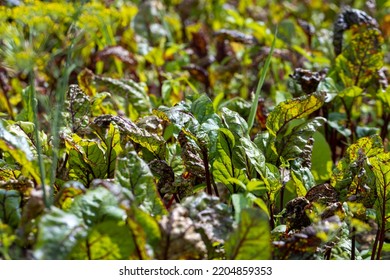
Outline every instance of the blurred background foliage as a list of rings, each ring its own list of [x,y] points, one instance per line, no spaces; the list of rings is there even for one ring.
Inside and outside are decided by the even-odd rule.
[[[246,0],[44,1],[0,0],[0,164],[2,211],[0,230],[3,258],[32,258],[30,248],[36,258],[257,258],[293,259],[298,258],[380,258],[389,252],[388,240],[389,178],[388,161],[390,109],[389,65],[390,1],[278,1]],[[48,204],[56,206],[45,214],[40,190],[42,180],[50,186],[57,199]],[[271,62],[259,100],[253,100],[259,78],[270,53]],[[248,127],[247,121],[254,104],[258,105],[254,127]],[[53,171],[55,179],[42,176],[42,170]],[[56,251],[64,238],[71,235],[61,252]],[[130,232],[136,236],[125,244],[120,243]],[[201,218],[193,214],[203,211],[209,214]],[[87,249],[80,245],[89,243],[97,245]],[[177,224],[178,232],[173,231],[169,223]],[[255,250],[250,242],[252,237],[257,241]],[[104,239],[102,248],[95,239]],[[60,236],[51,235],[60,228]],[[45,165],[38,171],[38,162]],[[200,196],[191,196],[201,189]]]

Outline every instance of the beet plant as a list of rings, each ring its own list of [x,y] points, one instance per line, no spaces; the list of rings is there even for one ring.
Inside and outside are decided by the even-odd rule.
[[[387,68],[389,47],[388,5],[377,3],[378,7],[337,7],[328,3],[318,6],[314,2],[291,5],[286,2],[242,1],[151,1],[107,2],[94,1],[52,2],[28,1],[0,5],[0,259],[269,259],[276,260],[299,259],[388,259],[390,182],[388,142],[389,138],[390,105]]]

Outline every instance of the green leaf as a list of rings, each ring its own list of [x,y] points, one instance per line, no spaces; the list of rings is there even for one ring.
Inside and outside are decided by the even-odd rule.
[[[240,221],[236,230],[233,232],[225,243],[226,259],[235,260],[266,260],[271,258],[270,230],[268,217],[262,210],[255,208],[251,208],[249,209],[242,209],[241,214]]]
[[[227,108],[221,108],[221,114],[222,120],[224,127],[225,127],[232,132],[234,136],[236,140],[237,140],[243,137],[247,137],[248,126],[246,122],[238,113]]]
[[[34,249],[34,256],[38,259],[54,260],[67,259],[70,254],[78,242],[86,237],[88,233],[87,228],[83,222],[82,218],[77,216],[72,213],[67,213],[55,207],[52,207],[50,212],[42,217],[39,222],[38,230],[37,242]]]
[[[71,124],[73,133],[81,129],[85,129],[89,124],[89,118],[91,110],[91,105],[89,96],[84,93],[78,85],[70,85],[69,87],[68,94],[67,107],[69,115],[69,120]]]
[[[306,195],[307,191],[308,188],[306,188],[302,181],[298,177],[295,172],[292,171],[290,174],[291,174],[291,178],[293,182],[295,187],[296,194],[299,198],[299,196],[304,197]]]
[[[9,132],[3,125],[3,121],[0,121],[0,151],[8,152],[21,167],[22,173],[26,176],[30,175],[38,182],[42,181],[41,180],[37,170],[37,165],[33,158],[33,154],[27,141],[23,136],[14,135]]]
[[[83,195],[76,197],[69,210],[69,212],[77,216],[83,220],[84,224],[90,227],[106,221],[123,221],[125,217],[125,211],[118,206],[118,202],[117,198],[113,193],[106,189],[102,187],[97,187],[99,188],[89,190]]]
[[[248,119],[248,129],[252,129],[257,110],[258,105],[258,101],[260,96],[261,89],[264,83],[267,73],[268,69],[270,65],[273,53],[275,48],[277,36],[277,27],[275,30],[274,36],[271,47],[266,59],[264,66],[261,71],[260,77],[258,82],[251,110]]]
[[[153,175],[147,163],[140,158],[134,151],[127,151],[118,158],[117,167],[115,174],[115,180],[123,187],[132,191],[135,197],[137,204],[145,211],[151,215],[156,216],[163,215],[166,211],[159,195],[155,184]]]
[[[249,116],[250,110],[252,106],[252,104],[246,100],[240,97],[235,97],[231,99],[229,99],[227,100],[220,105],[220,107],[225,107],[232,111],[234,111],[236,112],[245,119]]]
[[[214,152],[215,143],[216,143],[218,135],[218,130],[221,125],[221,120],[219,116],[214,112],[214,108],[211,99],[206,95],[202,95],[192,103],[191,110],[192,113],[199,124],[199,128],[191,129],[190,130],[197,138],[206,143],[207,143],[211,154]]]
[[[126,102],[130,105],[137,111],[138,115],[142,115],[151,112],[151,104],[144,85],[137,83],[130,79],[116,79],[94,75],[93,79],[99,87],[104,87],[114,95],[117,95],[125,98]]]
[[[325,96],[321,93],[314,93],[314,94],[288,100],[284,102],[279,103],[273,111],[269,115],[267,119],[266,125],[268,130],[273,136],[277,136],[279,134],[283,132],[287,129],[287,124],[291,121],[297,119],[304,118],[308,116],[312,113],[317,110],[323,105]]]
[[[129,215],[134,222],[138,224],[143,230],[145,234],[146,242],[149,245],[156,250],[158,247],[160,243],[161,239],[161,234],[159,226],[157,220],[153,217],[151,216],[147,213],[139,209],[132,209],[132,211]]]
[[[231,196],[232,204],[234,208],[234,212],[235,222],[238,223],[240,222],[241,214],[241,213],[244,209],[249,208],[252,206],[252,201],[243,193],[236,193],[238,194],[234,194]]]
[[[304,148],[307,144],[310,137],[316,132],[318,128],[322,127],[326,120],[321,117],[317,117],[313,119],[306,121],[298,125],[294,126],[291,130],[291,132],[287,132],[286,135],[278,134],[275,141],[276,150],[278,151],[278,155],[282,157],[286,161],[294,159],[302,156]]]
[[[17,119],[17,120],[22,121],[34,122],[34,112],[33,108],[35,107],[37,103],[37,99],[35,97],[32,89],[30,85],[22,90],[22,99],[23,107],[22,111],[18,114]]]
[[[219,131],[218,139],[216,149],[216,154],[215,159],[213,163],[213,174],[216,181],[224,184],[232,194],[238,191],[238,186],[229,179],[233,178],[240,181],[245,184],[248,180],[245,173],[245,171],[234,163],[241,162],[237,157],[235,146],[235,139],[233,133],[229,130],[222,127]]]
[[[275,142],[275,136],[274,136],[267,131],[262,131],[256,135],[254,140],[253,141],[263,154],[265,158],[266,162],[274,164],[276,164],[278,160],[278,157],[274,142]]]
[[[265,158],[261,151],[250,139],[246,138],[241,138],[239,143],[238,148],[246,157],[247,158],[243,159],[247,163],[247,169],[252,168],[254,168],[258,174],[265,174],[266,170],[265,169]],[[248,173],[252,175],[252,172]],[[250,165],[249,167],[248,165],[249,163]],[[240,156],[239,153],[238,156]]]
[[[344,98],[348,98],[353,99],[353,98],[361,96],[363,92],[363,89],[356,86],[350,86],[352,87],[348,87],[338,93],[338,96]]]
[[[353,195],[355,201],[363,203],[368,208],[372,207],[373,202],[376,198],[376,192],[372,187],[375,183],[375,177],[369,167],[370,165],[370,161],[379,155],[384,151],[382,140],[378,135],[373,135],[375,136],[358,139],[356,143],[352,144],[347,150],[344,157],[339,161],[333,173],[331,180],[331,184],[338,192],[340,196],[340,201],[344,201]]]
[[[332,172],[333,166],[332,155],[331,150],[328,143],[323,135],[318,132],[313,133],[314,142],[312,156],[311,172],[317,184],[322,183],[330,179]]]
[[[73,180],[78,180],[82,182],[85,186],[89,186],[93,179],[102,178],[100,179],[106,178],[107,174],[107,165],[104,152],[98,142],[94,140],[84,139],[80,137],[76,134],[72,134],[72,138],[68,137],[65,139],[65,143],[67,151],[69,155],[68,163],[69,167],[69,177]]]
[[[153,110],[153,112],[156,116],[165,121],[172,123],[175,127],[173,135],[177,137],[180,131],[184,129],[188,130],[187,128],[193,125],[194,120],[195,120],[194,116],[190,113],[191,107],[186,103],[182,101],[173,107],[160,106],[157,110]]]
[[[351,133],[351,131],[350,129],[346,127],[347,117],[346,119],[346,114],[335,112],[331,112],[328,116],[328,120],[327,122],[329,126],[337,131],[345,137],[347,138],[350,137]]]
[[[218,246],[224,243],[228,235],[233,229],[232,211],[228,205],[220,201],[220,199],[215,196],[208,195],[204,192],[200,192],[193,196],[187,197],[182,201],[182,205],[188,210],[189,216],[194,223],[197,232],[206,235],[202,237],[206,244],[209,243]]]
[[[59,208],[63,210],[68,210],[74,201],[74,198],[81,194],[85,193],[87,189],[85,187],[83,184],[77,181],[67,181],[62,187],[56,196],[55,203],[54,205]]]
[[[148,150],[152,153],[159,158],[164,158],[165,154],[165,140],[160,136],[156,134],[148,132],[148,131],[139,127],[131,121],[122,117],[107,115],[103,115],[98,117],[94,120],[94,125],[100,127],[104,127],[108,126],[111,122],[115,123],[123,134],[129,137],[133,142],[137,143]]]
[[[342,53],[336,58],[336,65],[337,73],[339,76],[345,87],[357,86],[361,88],[367,87],[370,83],[374,83],[375,79],[377,79],[377,75],[375,74],[383,65],[383,61],[384,55],[380,46],[383,44],[383,38],[379,30],[362,25],[358,26],[354,25],[351,29],[352,34],[348,43],[343,49]]]
[[[120,260],[132,258],[137,259],[136,248],[130,229],[124,222],[107,221],[98,224],[88,230],[88,235],[84,238],[78,241],[75,245],[67,258],[67,259],[84,260]]]
[[[106,170],[107,178],[113,178],[114,176],[115,169],[117,156],[122,152],[120,132],[117,126],[111,123],[107,129],[101,129],[97,126],[95,131],[101,141],[102,147],[105,151],[105,155],[104,156],[106,160]]]
[[[15,190],[10,190],[0,189],[0,221],[14,228],[18,227],[19,223],[21,219],[21,211],[20,206],[21,200],[21,196],[19,192]]]
[[[378,199],[376,204],[378,217],[378,219],[382,224],[382,221],[386,221],[386,231],[390,226],[389,222],[390,218],[390,152],[383,152],[370,159],[371,166],[376,178],[375,183],[376,191],[378,195]]]

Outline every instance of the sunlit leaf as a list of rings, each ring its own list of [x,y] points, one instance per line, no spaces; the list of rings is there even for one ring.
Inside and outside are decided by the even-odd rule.
[[[332,172],[333,166],[330,147],[323,135],[316,131],[313,135],[314,141],[312,155],[311,160],[312,158],[311,165],[311,172],[316,182],[319,183],[326,181],[330,178]]]
[[[113,178],[114,176],[115,168],[117,157],[122,151],[121,142],[120,132],[117,126],[111,123],[107,129],[99,129],[99,127],[95,130],[97,134],[101,140],[102,146],[105,152],[106,165],[107,171],[107,178]]]
[[[112,221],[108,221],[98,224],[89,229],[87,236],[79,241],[74,247],[67,258],[67,259],[86,260],[119,260],[133,258],[138,259],[136,252],[136,248],[129,228],[125,224]]]
[[[216,141],[217,135],[217,131],[221,124],[221,120],[219,116],[215,113],[213,105],[211,99],[206,95],[202,95],[192,103],[191,111],[199,124],[199,127],[192,133],[195,133],[196,137],[204,141],[208,141],[205,143],[210,143],[209,147],[210,147],[211,151],[209,152],[213,152],[212,149]]]
[[[131,209],[133,210],[129,216],[133,221],[141,227],[144,232],[144,237],[146,241],[146,243],[156,250],[159,247],[161,239],[161,234],[160,230],[159,225],[156,219],[145,212],[139,209]]]
[[[241,138],[238,145],[238,149],[242,151],[241,156],[240,154],[236,154],[244,160],[242,161],[246,162],[247,168],[255,169],[258,174],[265,174],[266,170],[265,163],[265,158],[261,151],[250,139],[246,138]],[[248,173],[251,175],[254,173],[250,172]],[[245,158],[242,158],[243,156],[242,155],[245,155]]]
[[[379,30],[362,26],[352,26],[351,30],[352,34],[351,39],[343,49],[342,53],[336,58],[336,65],[338,72],[338,74],[345,87],[357,86],[362,88],[366,87],[369,83],[374,81],[377,76],[377,71],[383,66],[383,53],[381,49],[381,44],[383,43],[383,39],[379,31]]]
[[[372,167],[373,172],[376,178],[375,183],[376,190],[378,197],[375,207],[378,215],[377,219],[379,226],[379,231],[381,235],[390,230],[390,223],[389,225],[390,215],[390,152],[384,152],[377,155],[370,160]],[[382,248],[385,240],[383,235],[379,240],[379,247],[377,255],[381,255]]]
[[[236,139],[237,140],[245,136],[248,130],[248,126],[246,122],[238,113],[227,108],[221,108],[221,110],[222,116],[221,116],[224,126],[231,131]]]
[[[8,152],[15,160],[21,167],[22,172],[26,175],[31,174],[36,181],[39,182],[41,181],[37,169],[38,169],[37,165],[34,161],[33,154],[30,147],[28,143],[24,137],[11,134],[3,125],[3,122],[0,122],[0,150],[4,152]]]
[[[242,260],[254,260],[269,259],[271,255],[270,233],[268,217],[261,210],[254,208],[241,210],[241,214],[240,221],[237,228],[230,236],[225,245],[226,257],[227,259]]]
[[[304,118],[308,116],[322,106],[324,102],[324,95],[320,93],[314,93],[314,94],[285,101],[279,104],[269,115],[267,119],[267,127],[270,133],[275,136],[287,129],[287,124],[291,121],[297,119]]]
[[[362,138],[348,148],[345,155],[338,163],[331,179],[331,183],[340,194],[340,200],[343,201],[349,198],[363,203],[367,207],[371,207],[376,198],[376,190],[372,188],[375,181],[375,178],[369,167],[370,161],[382,153],[383,153],[383,145],[381,139],[377,134],[376,136]]]
[[[64,184],[59,192],[56,196],[55,203],[56,207],[61,208],[59,209],[65,210],[69,209],[73,202],[75,197],[79,195],[84,194],[86,191],[86,187],[85,189],[84,185],[79,182],[75,181],[68,181],[68,182]]]
[[[72,138],[68,137],[65,140],[67,151],[69,155],[68,165],[69,167],[69,175],[72,180],[80,180],[85,186],[89,186],[93,179],[102,178],[100,179],[106,178],[107,174],[107,165],[104,151],[97,141],[93,141],[95,140],[84,139],[75,134],[74,133]]]

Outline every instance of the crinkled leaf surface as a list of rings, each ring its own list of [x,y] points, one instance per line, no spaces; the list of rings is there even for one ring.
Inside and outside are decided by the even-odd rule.
[[[87,127],[89,122],[89,117],[91,110],[91,105],[89,96],[84,92],[82,90],[78,85],[70,85],[68,92],[68,98],[67,102],[68,112],[70,116],[70,120],[73,133],[80,129]]]
[[[268,218],[266,214],[259,209],[255,208],[241,210],[241,214],[240,221],[237,228],[230,236],[225,245],[226,257],[227,259],[242,260],[251,260],[270,259],[271,255],[270,230]]]
[[[317,110],[323,105],[325,97],[323,93],[314,93],[314,94],[292,99],[279,103],[275,108],[270,114],[267,119],[266,126],[270,133],[275,136],[282,132],[285,129],[287,129],[287,124],[291,121],[297,119],[304,118],[308,116],[312,113]]]
[[[248,126],[245,120],[236,112],[224,107],[225,108],[221,108],[221,115],[222,121],[224,126],[233,133],[234,136],[236,140],[240,139],[242,137],[246,137],[246,135],[248,130]]]
[[[120,96],[125,98],[130,105],[141,115],[145,113],[149,113],[151,110],[151,105],[149,97],[146,92],[144,86],[130,79],[114,79],[109,77],[105,77],[94,75],[93,78],[97,85],[102,87],[106,87],[112,94]]]
[[[143,210],[152,215],[155,216],[164,214],[166,211],[157,190],[153,175],[147,163],[143,160],[133,151],[128,151],[122,154],[118,159],[117,164],[117,168],[115,174],[115,180],[123,187],[132,191],[137,203]]]
[[[209,243],[214,243],[223,244],[229,234],[233,228],[233,222],[231,210],[226,204],[220,202],[220,201],[217,197],[208,195],[204,192],[200,192],[194,196],[188,197],[182,202],[183,206],[188,209],[189,216],[193,221],[198,232],[203,231],[207,238]]]
[[[19,192],[15,190],[10,190],[0,189],[0,221],[14,228],[16,228],[19,224],[21,217],[21,211],[20,206],[21,200],[21,196]]]
[[[213,105],[211,99],[206,95],[202,95],[192,103],[191,107],[191,111],[195,118],[199,124],[199,127],[191,131],[196,137],[205,143],[209,144],[209,153],[213,153],[218,133],[217,131],[221,124],[221,120],[219,116],[215,113]]]
[[[308,140],[317,130],[319,128],[324,125],[326,120],[321,117],[316,117],[316,118],[306,121],[298,125],[294,126],[290,132],[282,136],[278,135],[275,142],[276,149],[279,155],[285,159],[283,160],[290,160],[302,156],[303,151],[308,142]]]
[[[383,42],[383,38],[379,30],[372,28],[368,28],[364,26],[353,26],[351,29],[352,34],[350,40],[344,48],[342,52],[336,59],[336,65],[338,72],[337,72],[344,85],[347,87],[356,86],[363,88],[376,77],[375,73],[383,66],[383,53],[381,49],[381,45]]]
[[[375,183],[375,178],[369,168],[369,162],[374,158],[383,153],[383,146],[382,141],[378,135],[370,137],[365,137],[358,140],[348,148],[345,155],[338,163],[333,173],[331,180],[331,185],[339,192],[341,201],[342,201],[351,196],[358,195],[364,204],[371,206],[376,197],[375,190],[371,188]]]
[[[207,249],[200,233],[197,232],[195,225],[191,218],[188,217],[188,210],[179,204],[167,216],[163,216],[159,223],[162,236],[161,242],[157,254],[157,259],[171,260],[188,259],[205,259],[207,255]]]
[[[156,134],[148,132],[148,131],[139,127],[131,121],[125,118],[116,116],[108,115],[103,115],[98,117],[94,120],[94,124],[100,127],[104,127],[108,126],[113,121],[119,128],[122,133],[130,138],[133,142],[137,143],[151,152],[160,158],[164,158],[165,152],[165,140],[160,136]]]
[[[238,148],[241,152],[241,156],[239,153],[238,156],[242,157],[242,161],[246,162],[248,173],[251,176],[255,177],[251,171],[249,170],[254,169],[259,174],[265,174],[266,170],[265,162],[265,158],[263,154],[256,144],[251,141],[250,139],[246,138],[240,138]]]

